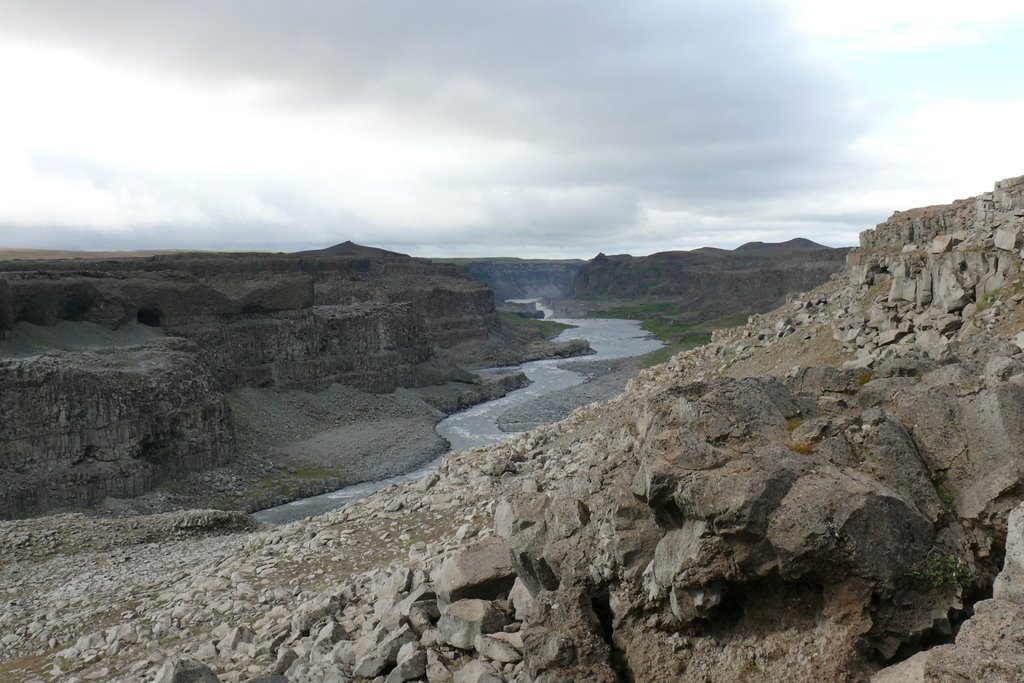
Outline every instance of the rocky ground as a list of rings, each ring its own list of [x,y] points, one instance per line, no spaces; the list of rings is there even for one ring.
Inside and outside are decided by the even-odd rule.
[[[505,681],[876,681],[1022,680],[1024,666],[1024,313],[1021,271],[1024,242],[1024,179],[1016,179],[979,198],[967,220],[962,206],[889,219],[842,276],[735,330],[716,333],[712,343],[640,373],[620,396],[500,444],[451,454],[434,476],[388,489],[317,518],[273,529],[237,530],[245,516],[197,513],[103,522],[71,516],[0,524],[0,675],[19,681],[338,681],[491,683]]]

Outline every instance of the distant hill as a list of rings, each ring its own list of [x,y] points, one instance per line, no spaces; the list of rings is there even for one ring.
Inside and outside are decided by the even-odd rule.
[[[774,243],[759,242],[759,241],[746,243],[736,248],[735,251],[775,251],[779,252],[803,250],[811,250],[830,249],[825,246],[804,238],[795,238],[784,242]]]
[[[373,247],[366,246],[357,244],[351,241],[346,241],[332,246],[317,250],[308,250],[299,252],[295,252],[295,255],[302,256],[353,256],[399,258],[411,258],[409,255]]]

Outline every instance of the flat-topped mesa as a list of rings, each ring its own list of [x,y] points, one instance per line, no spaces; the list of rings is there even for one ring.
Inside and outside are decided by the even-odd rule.
[[[969,198],[955,201],[950,204],[930,206],[895,212],[890,218],[876,227],[860,233],[860,247],[866,251],[880,251],[892,249],[901,249],[910,245],[924,250],[936,236],[958,233],[964,233],[959,241],[970,241],[976,244],[985,241],[984,233],[1000,228],[1024,227],[1024,175],[996,182],[993,191]]]

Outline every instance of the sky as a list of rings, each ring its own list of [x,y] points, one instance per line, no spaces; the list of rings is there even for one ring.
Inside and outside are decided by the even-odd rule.
[[[1024,174],[1024,3],[1019,0],[631,0],[289,0],[0,0],[0,247],[75,249],[240,249],[286,251],[322,247],[348,240],[422,256],[514,256],[538,258],[589,258],[598,253],[646,253],[805,237],[832,246],[855,245],[858,233],[900,210],[988,192],[996,180]]]

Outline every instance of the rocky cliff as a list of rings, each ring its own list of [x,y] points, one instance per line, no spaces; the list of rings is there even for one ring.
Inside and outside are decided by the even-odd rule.
[[[95,528],[81,518],[0,524],[1,575],[12,609],[0,617],[9,635],[0,640],[1,671],[25,680],[70,676],[131,680],[268,680],[500,681],[878,681],[1019,680],[1024,672],[1024,470],[1024,290],[1021,209],[1013,189],[979,220],[901,244],[902,221],[884,223],[866,236],[844,273],[735,329],[717,332],[712,342],[643,372],[614,401],[579,409],[567,419],[498,444],[450,455],[437,475],[396,487],[318,518],[271,530],[223,535],[212,519],[167,542],[180,518],[136,519],[139,529]],[[123,553],[123,562],[82,573],[81,566],[117,547],[126,548],[153,538],[175,553]],[[1020,178],[998,187],[1021,187]]]
[[[775,244],[751,243],[731,251],[711,248],[657,253],[644,257],[600,254],[584,264],[576,275],[568,296],[575,299],[653,299],[672,300],[679,310],[725,313],[766,311],[782,303],[787,293],[805,291],[819,285],[842,268],[847,250],[826,248],[807,240],[795,239],[788,242]]]
[[[572,290],[573,280],[584,262],[578,261],[528,261],[512,259],[495,260],[491,259],[466,261],[463,264],[472,275],[489,286],[493,290],[498,301],[538,298],[556,299],[563,298]]]
[[[157,482],[231,460],[235,442],[223,394],[244,387],[320,391],[336,383],[377,394],[456,381],[473,390],[476,379],[447,358],[446,348],[487,342],[497,332],[513,357],[518,341],[499,325],[492,292],[460,269],[378,250],[341,245],[337,250],[296,255],[250,254],[188,254],[124,260],[11,262],[0,264],[0,353],[3,391],[0,407],[0,518],[95,502],[107,496],[133,496],[152,488]],[[490,388],[479,385],[480,400],[490,395]]]

